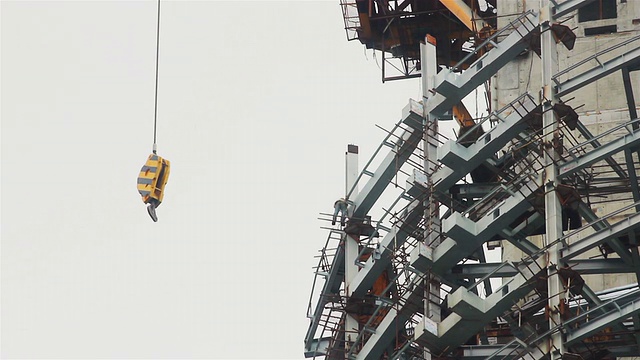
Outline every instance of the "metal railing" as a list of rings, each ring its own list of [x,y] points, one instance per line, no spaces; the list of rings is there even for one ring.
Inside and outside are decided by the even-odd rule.
[[[597,58],[599,57],[621,47],[625,46],[635,41],[640,40],[640,35],[631,38],[618,44],[612,46],[582,60],[576,63],[571,66],[560,71],[553,76],[552,79],[556,84],[556,85],[560,85],[558,78],[563,75],[583,65],[592,60],[595,60],[602,67],[602,62]]]
[[[506,26],[501,29],[497,31],[480,44],[481,45],[476,46],[474,50],[453,66],[452,70],[458,71],[461,69],[463,64],[473,57],[477,55],[479,51],[480,51],[490,44],[495,47],[499,46],[499,43],[497,43],[497,38],[505,34],[508,30],[512,30],[517,31],[518,25],[525,25],[525,19],[532,27],[537,27],[538,25],[532,22],[527,16],[536,14],[533,10],[528,10],[520,15]],[[523,36],[523,34],[519,34]]]

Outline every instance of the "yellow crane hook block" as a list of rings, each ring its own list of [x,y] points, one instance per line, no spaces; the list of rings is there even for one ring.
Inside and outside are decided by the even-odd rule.
[[[154,222],[158,220],[154,210],[161,204],[164,194],[164,188],[167,182],[170,172],[170,161],[167,160],[155,154],[151,154],[142,168],[137,181],[137,187],[144,203],[149,205],[148,210],[149,214]]]

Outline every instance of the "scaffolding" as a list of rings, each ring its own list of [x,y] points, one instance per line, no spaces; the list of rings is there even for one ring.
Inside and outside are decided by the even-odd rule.
[[[427,36],[416,53],[403,53],[421,65],[418,75],[423,78],[423,99],[410,101],[364,167],[347,181],[348,220],[345,226],[326,226],[328,236],[318,258],[307,314],[310,324],[305,339],[305,357],[333,359],[605,359],[640,356],[640,183],[640,127],[630,74],[640,70],[640,35],[618,43],[566,68],[558,69],[556,45],[572,46],[558,38],[558,19],[587,4],[590,0],[542,1],[540,11],[529,10],[515,17],[505,28],[489,33],[471,50],[438,73],[436,64],[443,64],[438,39]],[[501,108],[461,129],[457,137],[450,139],[438,132],[438,125],[462,99],[522,53],[536,51],[541,58],[543,88],[539,94],[521,93]],[[616,125],[593,136],[570,104],[570,93],[611,74],[622,73],[629,113]],[[376,37],[371,22],[385,20],[388,27],[406,20],[412,30],[418,17],[436,10],[420,8],[420,1],[342,1],[348,39]],[[585,278],[603,274],[634,274],[637,283],[595,292]],[[520,260],[489,261],[488,251],[507,243],[522,252]],[[358,166],[351,145],[347,154],[347,171]],[[594,211],[594,205],[615,204],[606,211]],[[332,221],[331,213],[323,213],[320,221]],[[465,3],[475,12],[473,1]],[[384,37],[377,46],[384,50]],[[619,54],[612,50],[630,49]],[[448,16],[437,8],[439,16]]]

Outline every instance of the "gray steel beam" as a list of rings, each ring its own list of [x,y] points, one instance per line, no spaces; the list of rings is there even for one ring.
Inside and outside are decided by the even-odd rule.
[[[593,211],[583,200],[578,203],[578,210],[581,216],[589,223],[591,223],[592,228],[597,231],[605,229],[610,227],[608,220],[604,219],[600,219]]]
[[[428,189],[433,189],[433,176],[439,164],[437,159],[439,142],[438,123],[438,117],[425,111],[424,115],[425,123],[423,146],[423,170],[427,178]],[[430,91],[435,85],[435,78],[438,72],[436,42],[431,40],[430,36],[426,36],[424,45],[420,45],[422,77],[422,86],[423,104],[427,103],[431,97]],[[424,214],[425,222],[424,242],[430,244],[436,244],[440,243],[441,227],[439,205],[434,192],[429,191],[425,200],[425,210]],[[440,301],[439,301],[441,289],[439,280],[431,274],[426,274],[425,287],[423,307],[424,316],[436,321],[441,321]],[[467,4],[458,4],[465,8]]]
[[[378,359],[382,358],[384,352],[396,337],[398,329],[402,327],[412,314],[408,314],[400,309],[399,311],[395,306],[390,308],[382,321],[376,328],[374,332],[366,342],[356,356],[357,360]],[[410,291],[406,291],[401,297],[398,303],[403,304],[421,303],[422,292],[424,288],[421,283],[423,282],[422,277],[414,276],[409,285]]]
[[[497,357],[502,360],[515,360],[520,358],[515,350],[518,349],[514,346],[505,347],[504,345],[466,345],[459,347],[462,351],[464,360],[483,360],[493,355]]]
[[[434,332],[433,325],[427,320],[423,320],[415,330],[414,341],[424,345],[434,351],[439,352],[459,346],[483,328],[485,324],[501,315],[520,299],[532,290],[536,283],[533,279],[544,270],[538,265],[538,271],[534,272],[527,267],[520,268],[518,274],[504,281],[502,285],[492,294],[485,299],[479,297],[470,290],[460,287],[448,296],[448,305],[454,312],[438,323]]]
[[[590,223],[592,228],[598,231],[609,229],[611,226],[606,219],[599,219],[592,209],[582,201],[578,201],[578,210],[581,216]],[[621,241],[617,238],[611,238],[606,240],[614,251],[628,264],[632,264],[633,260],[629,254],[629,251],[623,246]]]
[[[437,274],[444,275],[452,265],[473,253],[477,248],[500,232],[531,206],[528,200],[529,196],[539,187],[540,179],[534,179],[523,185],[518,193],[514,194],[505,200],[491,212],[475,222],[456,212],[442,222],[443,231],[448,237],[442,243],[432,250],[424,245],[418,246],[411,254],[411,265],[419,271],[424,272],[431,271]]]
[[[331,338],[327,337],[319,339],[313,339],[309,345],[305,347],[305,351],[304,354],[305,358],[313,358],[321,356],[326,356],[327,354],[326,352],[330,344]]]
[[[633,151],[630,149],[625,149],[625,159],[629,175],[629,179],[631,191],[633,195],[634,202],[637,202],[636,209],[637,212],[640,212],[640,187],[638,183],[638,179],[634,162],[633,157]]]
[[[584,136],[587,141],[591,140],[591,143],[595,149],[602,146],[600,142],[594,138],[594,137],[591,133],[581,121],[577,121],[577,128],[582,135]],[[619,164],[611,157],[604,158],[606,162],[607,162],[620,178],[625,179],[627,178],[627,175]]]
[[[536,212],[514,229],[506,228],[500,231],[497,236],[508,241],[513,245],[528,255],[535,253],[541,249],[530,241],[525,237],[530,235],[530,231],[540,226],[544,221],[539,213]],[[456,185],[449,191],[456,197],[469,199],[480,198],[485,196],[501,184],[494,182],[492,186],[487,183],[473,183],[471,184],[464,184]],[[465,211],[464,207],[458,208],[455,203],[451,210],[458,211]]]
[[[553,144],[558,141],[559,123],[554,108],[559,99],[551,77],[558,72],[558,52],[555,36],[551,29],[553,8],[551,0],[540,0],[540,10],[541,76],[542,80],[541,103],[542,110],[543,142],[545,147],[550,147],[552,151],[543,151],[542,158],[544,166],[544,186],[545,235],[542,241],[545,247],[546,267],[546,277],[548,297],[546,306],[554,310],[564,304],[565,298],[562,280],[559,274],[552,271],[552,266],[556,266],[559,262],[561,243],[554,243],[562,237],[562,208],[557,190],[561,183],[557,169],[560,158],[559,152],[553,149]],[[541,346],[544,352],[548,352],[551,360],[561,359],[565,351],[565,345],[561,333],[551,333]],[[550,327],[562,321],[560,312],[550,311],[547,320]]]
[[[568,14],[573,11],[596,0],[568,0],[559,4],[553,8],[553,18],[556,19]]]
[[[562,164],[559,169],[558,178],[564,178],[573,174],[595,163],[616,153],[640,144],[640,131],[633,131],[621,137],[591,151],[575,159],[570,160]]]
[[[452,278],[465,279],[473,279],[482,278],[492,273],[491,278],[503,278],[515,276],[517,272],[516,268],[511,264],[507,263],[476,263],[474,264],[459,264],[452,267],[448,276]]]
[[[575,10],[577,10],[582,7],[596,0],[568,0],[556,5],[553,9],[553,18],[556,19],[560,18],[566,15]]]
[[[526,95],[519,106],[515,107],[515,111],[506,118],[477,139],[474,143],[469,146],[465,146],[453,140],[447,141],[438,150],[438,160],[445,165],[451,168],[457,167],[470,168],[471,171],[480,164],[479,159],[483,160],[489,158],[522,131],[526,126],[523,121],[526,117],[538,107],[531,96]]]
[[[514,229],[504,228],[496,235],[508,241],[513,245],[528,255],[535,253],[541,249],[526,238],[531,232],[544,224],[544,220],[538,212],[536,212]],[[495,182],[492,186],[485,183],[477,183],[475,184],[467,184],[453,185],[456,189],[450,192],[458,194],[462,198],[482,198],[501,184]]]
[[[470,65],[468,69],[459,75],[451,69],[442,70],[436,77],[435,92],[426,103],[426,112],[439,118],[472,91],[487,80],[528,46],[528,44],[524,39],[531,35],[534,30],[538,28],[538,22],[537,15],[530,13],[525,16],[520,26],[495,47]]]
[[[330,268],[330,271],[326,278],[315,309],[312,317],[311,322],[305,337],[305,349],[310,350],[315,342],[317,341],[314,337],[322,315],[329,298],[329,295],[338,293],[341,284],[344,278],[344,250],[342,247],[338,247]]]
[[[347,234],[341,238],[341,245],[344,249],[344,271],[345,295],[350,297],[349,286],[348,286],[359,270],[357,263],[359,259],[360,235]],[[346,174],[345,179],[345,198],[353,197],[356,198],[359,192],[357,184],[359,172],[358,161],[358,149],[354,146],[348,146],[345,155]],[[359,329],[358,320],[351,314],[345,312],[344,317],[345,340],[344,347],[349,348],[353,343],[352,334]],[[340,222],[344,222],[344,216],[347,214],[341,214],[342,218]]]
[[[635,272],[635,267],[624,262],[624,260],[619,258],[612,258],[608,259],[583,259],[567,260],[566,265],[577,272],[582,275],[608,274],[623,273],[631,273]]]
[[[633,92],[633,88],[630,77],[630,72],[628,68],[622,68],[623,83],[626,97],[630,116],[630,119],[638,118],[638,114],[636,109],[635,100]],[[639,126],[635,123],[634,128],[636,128]]]
[[[409,319],[405,315],[399,314],[395,308],[390,308],[382,321],[375,330],[375,333],[373,333],[356,356],[356,359],[360,359],[364,360],[371,359],[381,359],[384,352],[392,342],[396,336],[396,332],[399,324],[404,325],[404,322]]]
[[[451,195],[457,196],[462,199],[467,199],[469,200],[477,198],[481,198],[485,196],[501,184],[499,183],[470,183],[466,184],[457,184],[452,187],[450,191]]]
[[[627,218],[620,221],[609,228],[605,228],[587,236],[580,240],[567,246],[562,252],[562,256],[561,260],[565,261],[581,254],[597,246],[610,239],[617,238],[624,235],[629,231],[633,230],[640,227],[640,213],[636,213]],[[631,261],[630,256],[627,254],[628,259],[623,259],[630,263]]]
[[[631,83],[630,72],[628,68],[624,68],[622,71],[623,83],[629,111],[630,119],[634,119],[638,118],[632,84]],[[635,203],[636,202],[640,201],[640,187],[638,184],[638,179],[633,159],[632,150],[627,148],[625,151],[625,158],[629,175],[629,179]],[[640,124],[634,123],[633,128],[638,130]],[[636,206],[636,211],[640,212],[640,204]],[[639,160],[640,158],[640,147],[637,152]]]
[[[535,212],[528,218],[515,228],[513,229],[506,228],[500,231],[498,235],[504,238],[519,249],[528,255],[535,253],[541,249],[530,241],[525,237],[532,235],[530,234],[541,225],[544,224],[544,220],[538,212]]]
[[[537,107],[531,96],[524,96],[520,103],[515,104],[513,111],[501,122],[477,141],[473,148],[482,151],[474,153],[453,141],[446,142],[438,151],[438,159],[446,159],[460,157],[465,161],[450,167],[444,166],[437,170],[433,177],[434,188],[436,192],[442,191],[443,192],[447,191],[459,180],[476,168],[479,164],[486,160],[487,156],[498,151],[511,139],[507,136],[501,136],[505,133],[511,133],[511,127],[516,126],[526,117],[534,111]],[[513,105],[509,104],[498,112],[500,112]]]
[[[502,278],[514,276],[517,272],[513,265],[500,263],[477,263],[473,264],[461,264],[453,266],[447,276],[452,279],[473,279],[482,278],[490,274],[492,278]],[[635,267],[625,263],[622,259],[616,258],[608,259],[581,259],[569,260],[565,263],[568,267],[582,275],[608,274],[623,273],[635,273]]]
[[[392,149],[378,167],[371,178],[365,185],[356,198],[352,199],[354,203],[352,217],[358,219],[362,219],[373,206],[393,178],[400,167],[406,162],[418,145],[422,137],[422,106],[414,100],[410,100],[410,102],[403,110],[403,123],[407,124],[412,130],[405,131],[401,138],[401,144]]]
[[[635,300],[630,303],[608,312],[604,315],[580,324],[580,328],[568,330],[569,331],[566,337],[566,342],[569,346],[588,337],[593,335],[607,327],[620,322],[636,314],[640,313],[640,301]]]
[[[589,304],[592,308],[599,309],[600,312],[604,314],[608,311],[612,309],[615,305],[614,303],[608,303],[603,306],[602,302],[596,293],[586,284],[583,284],[581,293],[583,297]],[[620,332],[624,332],[625,330],[624,325],[620,323],[612,324],[612,328]],[[623,302],[624,298],[618,299]],[[620,260],[619,258],[615,260]]]
[[[612,73],[623,68],[632,66],[640,61],[640,46],[628,52],[603,63],[578,75],[572,77],[568,80],[557,85],[557,96],[562,97]]]
[[[413,231],[421,220],[424,209],[423,202],[417,198],[409,205],[407,214],[401,220],[401,225],[393,228],[380,242],[381,255],[377,260],[372,256],[366,261],[362,269],[357,273],[349,287],[352,292],[352,296],[363,296],[372,287],[376,279],[387,269],[390,264],[396,249],[404,244],[409,233]]]

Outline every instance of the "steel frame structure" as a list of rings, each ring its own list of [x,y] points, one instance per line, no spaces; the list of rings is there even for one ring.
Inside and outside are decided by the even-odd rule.
[[[501,38],[489,38],[491,50],[479,56],[462,74],[455,66],[436,73],[435,68],[422,67],[423,101],[411,100],[402,112],[402,119],[392,128],[359,174],[353,152],[347,154],[349,222],[346,227],[328,227],[329,235],[320,255],[308,308],[309,328],[305,337],[305,357],[335,359],[610,359],[626,356],[640,356],[640,289],[637,284],[597,293],[590,289],[585,275],[629,273],[640,279],[640,186],[638,182],[640,159],[640,127],[630,74],[640,69],[640,46],[605,61],[598,60],[622,45],[617,44],[567,69],[558,69],[556,44],[551,28],[558,20],[591,0],[541,1],[540,11],[521,14],[508,27],[512,31]],[[543,87],[540,94],[524,94],[478,121],[477,127],[492,125],[482,135],[447,139],[438,134],[438,121],[458,102],[530,46],[533,37],[539,37]],[[594,137],[562,99],[587,84],[621,72],[629,111],[627,119],[603,134]],[[486,262],[486,243],[505,240],[524,252],[521,261]],[[594,195],[619,204],[618,209],[607,214],[595,214],[589,202]],[[421,46],[422,64],[435,64],[436,44],[427,38]],[[468,182],[481,165],[492,172],[491,177]],[[386,289],[375,294],[371,289],[383,275],[387,276]],[[494,290],[490,279],[499,279],[503,282]],[[531,241],[533,236],[542,236],[543,242]],[[640,44],[640,36],[628,41]]]

